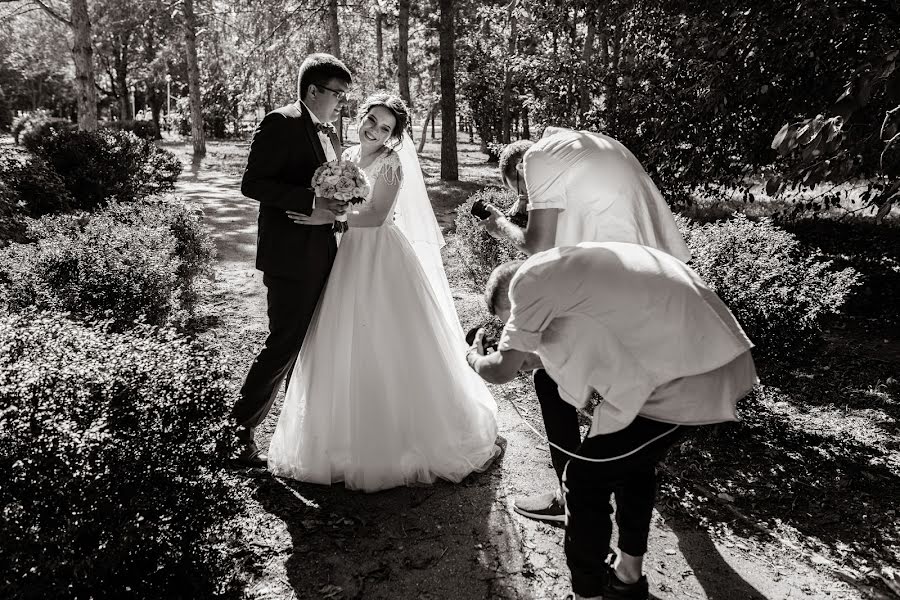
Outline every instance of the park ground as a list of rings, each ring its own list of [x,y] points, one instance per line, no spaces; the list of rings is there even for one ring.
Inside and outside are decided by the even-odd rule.
[[[843,264],[850,264],[872,276],[843,317],[830,325],[818,354],[786,372],[763,369],[762,389],[740,405],[744,422],[679,445],[665,463],[645,567],[653,597],[660,599],[851,599],[900,597],[890,578],[900,565],[900,527],[896,511],[900,502],[900,367],[900,284],[900,237],[897,229],[855,221],[846,223],[808,221],[795,225],[794,232]],[[529,380],[522,378],[492,389],[499,403],[499,427],[506,451],[494,467],[457,485],[403,488],[369,494],[275,478],[262,472],[234,471],[234,481],[247,501],[248,511],[235,523],[234,576],[250,598],[562,599],[569,590],[562,529],[521,518],[510,509],[513,497],[551,489],[555,484],[547,447],[518,416],[509,401],[514,401],[528,420],[541,430],[540,415]],[[215,280],[203,309],[210,327],[200,335],[219,346],[232,367],[235,389],[264,339],[267,327],[262,276],[254,267],[257,205],[240,194],[240,180],[250,143],[210,141],[206,158],[192,162],[188,145],[170,140],[161,144],[179,155],[186,165],[176,193],[202,210],[219,249]],[[486,316],[478,291],[456,253],[452,226],[456,207],[481,187],[498,183],[493,167],[463,135],[460,150],[460,182],[439,181],[439,143],[429,142],[422,157],[433,206],[446,235],[445,263],[464,327],[481,322]],[[280,411],[280,397],[258,437],[265,448]]]

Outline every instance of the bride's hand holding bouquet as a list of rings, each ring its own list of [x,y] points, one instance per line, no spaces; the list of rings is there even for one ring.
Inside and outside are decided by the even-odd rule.
[[[370,193],[371,187],[365,172],[353,162],[340,160],[327,162],[318,168],[312,177],[312,189],[317,197],[336,200],[348,204],[357,204],[363,202]],[[336,214],[334,230],[341,233],[347,230],[347,217],[345,213]]]
[[[348,229],[346,213],[348,205],[362,203],[370,193],[371,186],[364,171],[351,161],[337,160],[324,163],[315,172],[311,181],[311,189],[316,197],[316,207],[310,215],[287,210],[288,217],[297,224],[306,225],[320,225],[334,222],[334,232],[344,232]]]

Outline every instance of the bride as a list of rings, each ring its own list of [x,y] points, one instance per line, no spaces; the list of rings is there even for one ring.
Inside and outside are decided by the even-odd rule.
[[[437,477],[457,483],[473,471],[483,471],[497,455],[496,403],[483,382],[465,363],[466,346],[440,256],[443,240],[427,195],[411,138],[404,133],[408,118],[405,104],[396,96],[376,93],[363,104],[358,129],[360,144],[345,151],[342,159],[355,161],[366,173],[372,186],[371,196],[348,212],[349,229],[342,237],[337,257],[295,365],[269,453],[269,468],[274,474],[324,485],[342,481],[347,488],[370,492],[403,485],[433,483]]]

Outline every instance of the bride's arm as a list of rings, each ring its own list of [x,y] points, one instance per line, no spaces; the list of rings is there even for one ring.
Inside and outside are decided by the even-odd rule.
[[[380,227],[391,210],[400,187],[399,178],[392,177],[390,182],[385,176],[390,169],[383,169],[375,183],[371,201],[357,205],[351,205],[347,214],[349,227]]]

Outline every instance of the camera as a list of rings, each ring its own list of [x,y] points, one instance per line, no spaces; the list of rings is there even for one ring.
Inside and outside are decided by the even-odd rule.
[[[471,210],[471,214],[477,218],[482,220],[486,219],[491,216],[490,212],[487,208],[483,200],[479,200],[472,204]]]
[[[495,329],[490,322],[471,328],[466,335],[466,341],[469,346],[474,345],[475,337],[479,329],[484,328],[485,330],[485,334],[482,340],[483,347],[486,353],[489,353],[496,350],[499,343],[499,339],[493,335],[492,329]]]

